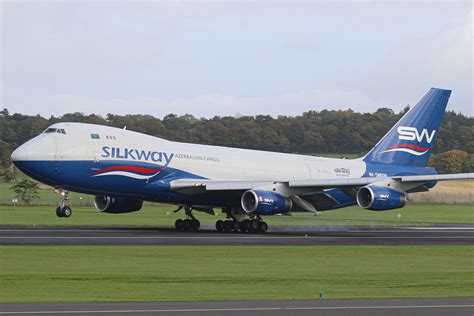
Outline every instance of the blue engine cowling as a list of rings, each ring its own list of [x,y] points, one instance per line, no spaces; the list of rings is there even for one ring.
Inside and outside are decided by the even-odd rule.
[[[359,189],[356,196],[358,205],[362,208],[377,211],[381,211],[394,209],[404,207],[406,202],[406,194],[387,187],[370,186],[366,186]]]
[[[271,215],[284,213],[290,211],[292,207],[292,201],[288,198],[274,192],[259,190],[249,190],[242,195],[241,202],[242,207],[246,213],[250,214],[267,215]]]
[[[95,208],[101,212],[117,214],[135,212],[140,210],[144,201],[139,200],[121,197],[99,196],[95,196],[94,202]]]

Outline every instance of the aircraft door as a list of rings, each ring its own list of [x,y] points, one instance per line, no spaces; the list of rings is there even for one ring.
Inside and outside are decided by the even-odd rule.
[[[87,152],[88,161],[91,161],[90,166],[93,172],[94,171],[101,169],[103,164],[101,154],[101,148],[98,146],[89,146]]]

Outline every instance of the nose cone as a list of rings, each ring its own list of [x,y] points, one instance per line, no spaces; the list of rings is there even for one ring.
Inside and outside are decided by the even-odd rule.
[[[26,149],[24,145],[23,145],[14,150],[13,153],[11,155],[11,160],[14,162],[18,161],[27,160],[28,158],[27,150]]]

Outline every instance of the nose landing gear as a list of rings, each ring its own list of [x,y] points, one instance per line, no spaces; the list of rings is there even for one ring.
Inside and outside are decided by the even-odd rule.
[[[59,217],[70,217],[72,214],[72,208],[66,205],[68,200],[68,194],[69,192],[65,190],[62,190],[60,194],[61,194],[61,199],[59,205],[56,209],[56,215]]]

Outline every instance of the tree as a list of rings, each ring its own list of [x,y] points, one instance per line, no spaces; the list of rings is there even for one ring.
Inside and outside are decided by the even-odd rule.
[[[15,173],[13,164],[10,167],[3,170],[3,180],[8,183],[12,183],[16,181]]]
[[[469,159],[466,160],[463,165],[463,172],[470,173],[474,172],[474,155],[471,154],[469,158]]]
[[[443,173],[459,173],[465,171],[466,165],[469,160],[469,154],[462,150],[454,149],[440,154],[434,155],[430,161],[430,165],[435,168],[438,172]]]
[[[0,110],[0,116],[7,117],[9,116],[9,112],[8,109],[4,108],[1,112]]]
[[[39,198],[39,195],[37,190],[39,189],[39,185],[37,182],[26,179],[23,179],[18,183],[9,188],[14,192],[15,192],[17,197],[22,200],[25,204],[29,204],[28,205],[32,203],[33,199],[38,198]]]

